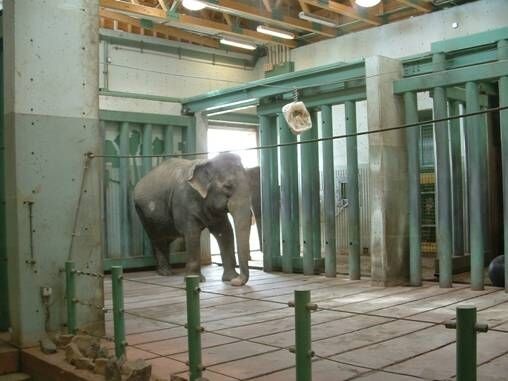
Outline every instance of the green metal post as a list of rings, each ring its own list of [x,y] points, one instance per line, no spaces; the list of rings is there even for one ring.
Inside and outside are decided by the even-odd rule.
[[[479,115],[466,118],[466,141],[468,161],[469,227],[470,234],[471,272],[471,288],[474,290],[482,290],[484,286],[483,271],[484,273],[484,249],[485,245],[484,220],[483,213],[487,205],[483,203],[482,190],[481,184],[484,180],[486,175],[483,171],[482,160],[486,158],[482,156],[481,138],[483,122],[482,119],[484,117]],[[466,113],[480,111],[479,94],[478,84],[474,82],[468,82],[466,85]]]
[[[75,265],[73,261],[68,261],[65,263],[66,279],[66,294],[67,316],[67,328],[69,334],[75,334],[76,330],[76,296],[75,273]]]
[[[298,188],[297,149],[295,144],[290,146],[280,147],[280,169],[282,174],[280,187],[281,203],[280,219],[282,239],[282,270],[289,273],[293,271],[293,259],[300,256],[299,239],[299,211]],[[279,139],[280,143],[293,143],[297,141],[296,136],[292,134],[283,115],[279,113],[278,120]]]
[[[199,295],[200,289],[199,287],[200,277],[195,275],[186,276],[186,289],[187,311],[188,348],[189,369],[190,377],[190,381],[194,381],[201,378],[203,370],[201,352],[201,335],[202,329],[200,321],[200,299]]]
[[[320,193],[320,182],[319,159],[319,145],[316,141],[315,143],[310,143],[311,149],[311,163],[314,163],[314,167],[311,172],[312,176],[312,224],[313,228],[312,230],[313,238],[312,242],[313,246],[312,249],[314,261],[314,273],[322,273],[321,250],[321,216]],[[312,123],[314,127],[310,130],[309,139],[318,139],[318,127],[317,108],[311,112]]]
[[[348,190],[347,194],[348,200],[348,225],[349,247],[349,273],[351,281],[360,279],[361,273],[360,240],[360,215],[359,200],[358,169],[357,137],[353,136],[346,139],[347,162],[347,178]],[[356,107],[355,102],[349,101],[345,103],[346,134],[356,134]]]
[[[295,348],[294,348],[296,355],[296,381],[312,381],[312,359],[313,353],[311,349],[311,321],[310,310],[316,308],[317,306],[310,304],[310,290],[294,290],[295,324]]]
[[[323,190],[325,242],[325,275],[328,277],[336,277],[336,254],[335,213],[336,209],[335,200],[335,178],[333,148],[333,140],[322,141],[323,182]],[[333,128],[332,107],[328,105],[321,107],[322,128],[321,133],[323,138],[329,138],[333,136]]]
[[[508,292],[508,265],[506,259],[508,256],[508,109],[500,111],[500,125],[501,141],[502,159],[503,181],[503,199],[504,229],[504,244],[505,266],[505,291]],[[508,76],[504,76],[499,79],[499,107],[508,107]],[[498,60],[508,60],[508,40],[503,40],[498,42]]]
[[[183,152],[188,153],[196,153],[196,118],[194,115],[190,124],[184,128],[182,135],[183,145]],[[186,158],[196,158],[198,157],[189,156]]]
[[[463,179],[462,170],[461,139],[460,119],[452,119],[450,122],[450,141],[451,157],[452,181],[453,217],[452,215],[453,229],[453,256],[464,256],[464,224],[463,211],[464,213],[462,183]],[[460,113],[460,101],[451,101],[449,111],[450,116],[458,116]]]
[[[410,285],[415,286],[420,286],[422,282],[421,237],[421,205],[420,182],[420,143],[419,139],[420,131],[420,126],[406,129],[406,140],[408,155],[408,177],[409,199],[409,235],[410,253],[409,257],[410,273]],[[405,123],[409,124],[418,122],[417,96],[415,92],[404,93]]]
[[[153,154],[153,150],[152,135],[153,129],[151,124],[145,124],[142,131],[142,155],[146,155],[148,156]],[[152,250],[150,241],[145,231],[143,229],[143,252],[145,256],[152,256]],[[153,158],[151,157],[142,157],[142,176],[144,176],[151,170]]]
[[[4,144],[4,109],[3,104],[4,100],[3,91],[3,45],[0,39],[0,300],[3,300],[0,304],[0,331],[7,331],[10,325],[9,309],[8,290],[8,278],[6,244],[5,195],[5,158],[4,153],[5,149]]]
[[[164,130],[164,154],[171,154],[175,151],[174,150],[173,126],[166,126]]]
[[[439,283],[442,288],[452,287],[452,238],[451,179],[449,141],[449,136],[448,123],[446,121],[435,123],[434,129],[437,183],[437,217],[436,226],[437,238],[436,236],[439,262]],[[434,118],[447,118],[447,104],[446,91],[444,87],[437,87],[433,89],[433,98]],[[435,66],[435,71],[444,70],[445,60],[445,56],[441,52],[433,55],[433,63]]]
[[[124,303],[123,288],[123,271],[121,266],[112,266],[111,270],[112,282],[113,315],[114,329],[115,351],[116,358],[118,359],[125,355],[125,348],[126,344],[125,337]]]
[[[120,205],[121,253],[122,257],[129,257],[130,247],[131,249],[130,240],[131,233],[130,224],[130,216],[129,209],[130,211],[129,198],[129,185],[130,181],[129,170],[129,158],[120,158],[119,161],[120,201]],[[120,126],[120,145],[119,149],[120,155],[129,155],[129,140],[130,130],[128,122],[122,122]]]

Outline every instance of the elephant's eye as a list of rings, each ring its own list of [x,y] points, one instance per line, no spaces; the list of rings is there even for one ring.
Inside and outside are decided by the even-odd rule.
[[[231,196],[233,192],[234,188],[234,185],[231,183],[227,183],[223,184],[223,189],[225,193],[229,196]]]

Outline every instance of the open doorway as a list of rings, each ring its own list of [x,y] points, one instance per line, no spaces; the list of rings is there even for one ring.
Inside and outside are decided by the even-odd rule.
[[[234,150],[234,153],[240,155],[244,168],[251,168],[259,165],[258,150],[242,150],[248,148],[258,146],[258,135],[256,127],[231,127],[218,124],[213,124],[208,127],[207,139],[208,149],[209,152],[214,152]],[[253,218],[253,223],[251,227],[250,238],[251,261],[248,264],[253,267],[262,267],[262,254],[260,250],[260,245],[257,227]],[[210,242],[211,254],[213,263],[221,263],[220,252],[218,244],[214,237],[210,236]],[[209,158],[216,156],[216,153],[210,153]],[[234,226],[231,216],[229,216],[232,225]]]

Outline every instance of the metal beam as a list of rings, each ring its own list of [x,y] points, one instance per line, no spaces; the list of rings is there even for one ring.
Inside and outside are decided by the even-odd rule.
[[[396,0],[400,3],[408,6],[423,12],[430,12],[434,9],[431,3],[425,2],[418,0]]]
[[[356,9],[350,6],[345,5],[332,0],[303,0],[304,3],[336,13],[337,13],[359,20],[372,25],[381,25],[382,23],[380,20]]]
[[[496,29],[461,37],[434,42],[431,45],[431,52],[446,52],[462,50],[476,47],[484,45],[496,44],[499,40],[508,39],[508,27]]]
[[[116,111],[102,110],[99,113],[99,119],[105,121],[126,122],[144,124],[148,123],[160,125],[169,125],[187,127],[190,125],[193,118],[189,116],[185,116],[167,115],[143,113]]]

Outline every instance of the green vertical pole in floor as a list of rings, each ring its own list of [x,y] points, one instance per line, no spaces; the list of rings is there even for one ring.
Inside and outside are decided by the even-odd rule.
[[[196,139],[197,141],[196,134],[196,116],[194,115],[189,125],[183,128],[182,134],[183,152],[186,153],[196,153]],[[199,158],[207,158],[203,156],[201,157],[194,156],[187,156],[186,159]]]
[[[437,184],[437,211],[436,232],[437,247],[439,262],[439,285],[443,288],[452,287],[452,215],[451,192],[451,178],[448,123],[446,121],[435,123],[434,133],[435,139],[435,147]],[[445,87],[437,87],[433,89],[433,100],[434,118],[438,119],[447,117],[447,100]],[[445,57],[443,53],[438,53],[433,56],[434,71],[444,70],[445,62]]]
[[[471,265],[471,288],[474,290],[482,290],[484,286],[484,281],[483,277],[484,269],[484,253],[485,237],[483,224],[484,220],[483,216],[484,210],[488,205],[483,204],[482,189],[481,183],[484,181],[486,174],[482,171],[483,166],[482,161],[486,159],[482,156],[481,137],[483,124],[482,119],[482,115],[471,116],[466,118],[466,140],[468,159],[469,214],[469,218]],[[476,112],[480,110],[479,93],[478,84],[474,82],[468,82],[466,85],[466,113]]]
[[[149,156],[153,154],[153,143],[152,141],[153,129],[151,124],[145,124],[142,131],[142,155]],[[152,168],[153,157],[142,157],[142,176],[145,176]],[[143,229],[143,251],[145,256],[152,256],[152,251],[150,241],[145,231]]]
[[[334,167],[333,140],[322,141],[323,182],[324,223],[325,247],[324,253],[325,257],[325,275],[328,277],[336,277],[336,238],[335,213],[336,209],[335,200],[335,174]],[[331,138],[333,135],[333,127],[332,108],[329,104],[321,107],[322,131],[322,138]]]
[[[173,127],[171,126],[166,126],[164,129],[164,154],[172,154],[174,151],[174,146]]]
[[[296,354],[296,381],[312,381],[312,361],[313,353],[311,349],[311,310],[316,310],[318,306],[310,303],[310,290],[294,290],[294,303],[289,303],[289,305],[295,307],[295,346],[294,351]]]
[[[202,376],[202,369],[203,371],[201,352],[201,335],[202,329],[200,321],[200,299],[199,295],[200,291],[199,284],[200,280],[200,276],[196,275],[185,276],[186,286],[187,315],[188,347],[188,353],[189,367],[190,381],[194,381],[200,379]]]
[[[502,160],[503,182],[503,208],[504,244],[505,266],[505,291],[508,292],[508,266],[507,262],[508,254],[508,109],[500,110],[500,126],[501,140]],[[508,76],[499,78],[499,107],[508,107]],[[508,40],[503,40],[498,42],[498,60],[508,60]]]
[[[120,203],[120,206],[121,252],[122,257],[129,257],[130,247],[131,249],[130,240],[130,233],[129,198],[129,158],[119,158]],[[129,123],[123,122],[120,126],[120,144],[119,151],[121,156],[129,155],[129,138],[130,132]]]
[[[66,296],[67,318],[67,328],[69,334],[75,334],[76,330],[76,295],[75,272],[75,265],[73,261],[68,261],[65,263],[66,281]]]
[[[281,198],[280,219],[282,239],[282,270],[285,272],[293,272],[293,259],[299,256],[299,213],[298,190],[297,145],[288,145],[290,146],[280,147],[280,163],[281,177],[280,192]],[[277,119],[278,123],[279,139],[280,143],[293,143],[297,141],[296,136],[291,132],[283,115],[279,114]]]
[[[115,351],[116,358],[118,359],[125,355],[125,349],[126,345],[125,336],[124,304],[123,283],[123,270],[121,266],[112,266],[111,270],[112,284],[113,314],[114,331]]]
[[[406,140],[408,156],[408,179],[409,201],[409,251],[410,286],[421,286],[422,280],[421,238],[421,204],[420,181],[420,126],[417,126],[406,129]],[[404,94],[405,120],[406,125],[418,122],[417,94],[414,92],[408,92]]]
[[[314,273],[322,273],[321,244],[321,221],[320,188],[319,154],[319,142],[310,143],[311,148],[312,162],[316,164],[311,172],[312,176],[312,224],[313,228],[312,230],[313,238],[312,242],[313,246],[312,250],[314,261]],[[316,110],[311,111],[311,115],[313,127],[310,131],[309,139],[318,139],[318,127],[317,108]]]
[[[0,304],[0,331],[7,331],[10,325],[8,293],[8,279],[6,245],[5,195],[5,158],[4,154],[5,150],[4,143],[4,109],[3,104],[4,100],[3,91],[3,46],[0,39],[0,300],[3,300]]]
[[[358,169],[357,136],[346,137],[347,164],[348,204],[348,236],[349,240],[348,244],[349,274],[351,280],[356,280],[360,279],[361,273],[360,240],[360,217],[359,198]],[[356,123],[356,103],[348,100],[345,104],[345,112],[346,134],[356,134],[357,130]]]
[[[452,219],[453,225],[453,256],[464,256],[464,225],[463,212],[464,212],[463,201],[462,180],[463,182],[462,169],[461,138],[460,119],[453,119],[449,121],[449,126],[451,157],[452,179],[452,189],[453,211]],[[456,101],[451,101],[449,111],[450,116],[458,116],[460,113],[460,102]]]

